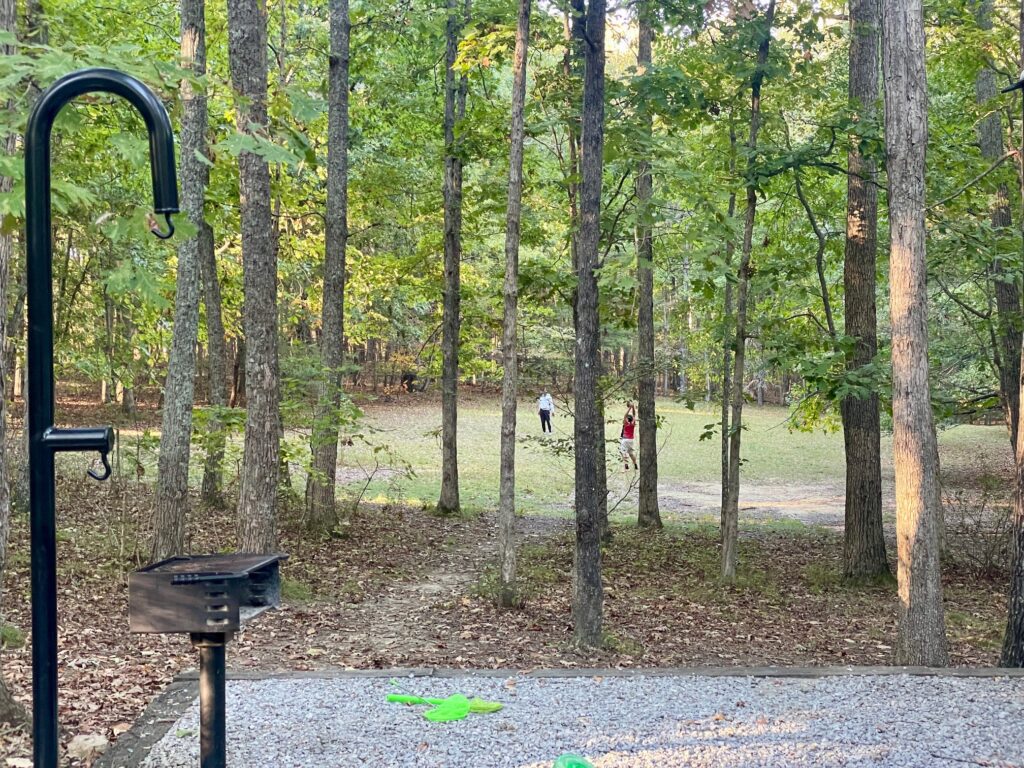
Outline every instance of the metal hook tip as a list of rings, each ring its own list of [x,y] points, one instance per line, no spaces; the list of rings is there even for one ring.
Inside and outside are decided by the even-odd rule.
[[[171,217],[171,213],[167,212],[163,214],[167,225],[167,231],[165,232],[161,230],[154,220],[151,226],[151,232],[158,238],[164,240],[171,238],[175,231],[174,225]]]
[[[87,471],[88,476],[99,482],[107,480],[112,475],[112,469],[109,463],[107,454],[104,452],[100,454],[103,467],[103,473],[101,474],[90,467]]]

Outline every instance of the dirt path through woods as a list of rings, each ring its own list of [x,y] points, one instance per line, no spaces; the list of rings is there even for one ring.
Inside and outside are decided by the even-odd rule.
[[[289,641],[280,647],[282,669],[312,669],[327,666],[351,666],[370,667],[417,666],[433,657],[444,658],[450,653],[449,644],[466,645],[469,629],[455,623],[456,607],[465,607],[471,602],[466,596],[472,592],[488,565],[496,560],[496,522],[492,514],[471,520],[461,521],[442,547],[423,552],[418,569],[390,582],[381,592],[357,603],[320,604],[309,608],[288,608],[277,615],[288,623],[306,623],[305,637],[288,632]],[[562,518],[524,517],[517,519],[518,548],[536,545],[567,529],[572,521]],[[272,625],[277,617],[271,617],[264,627],[256,628],[249,640],[257,647],[266,641],[265,632],[274,632]],[[457,656],[451,660],[455,665],[468,660]]]

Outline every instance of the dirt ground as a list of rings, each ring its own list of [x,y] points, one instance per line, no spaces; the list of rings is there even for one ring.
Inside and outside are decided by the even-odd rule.
[[[344,538],[310,543],[298,534],[298,520],[285,518],[282,549],[292,555],[285,568],[285,605],[260,619],[228,647],[232,668],[271,671],[408,666],[531,669],[535,667],[884,664],[889,661],[895,633],[896,601],[892,583],[850,589],[839,581],[843,505],[842,488],[834,484],[745,487],[742,498],[741,569],[737,585],[723,588],[717,581],[718,545],[715,527],[697,523],[717,517],[719,490],[715,484],[692,483],[664,488],[662,500],[667,523],[680,523],[660,534],[636,531],[626,513],[614,513],[615,537],[604,556],[606,649],[582,654],[571,645],[572,524],[568,518],[520,517],[523,606],[503,612],[493,606],[495,521],[492,515],[443,519],[421,509],[367,505],[349,521]],[[98,734],[113,740],[131,724],[148,702],[176,673],[195,666],[195,655],[184,637],[127,635],[126,572],[144,563],[142,521],[148,518],[148,485],[134,482],[105,487],[62,482],[60,520],[61,717],[65,744],[77,735]],[[994,664],[1005,613],[1005,583],[952,569],[946,573],[947,618],[955,665],[982,666]],[[21,514],[14,521],[11,563],[5,585],[8,623],[29,627],[27,521]],[[193,551],[216,551],[231,544],[233,533],[232,513],[197,509],[193,523]],[[31,674],[28,642],[3,654],[4,673],[19,698],[28,702]],[[24,758],[29,746],[24,734],[0,732],[0,754]],[[796,528],[775,525],[779,520],[801,522]]]
[[[819,526],[836,531],[843,530],[845,509],[845,489],[842,483],[818,483],[812,484],[789,483],[784,484],[745,484],[741,486],[740,501],[740,514],[749,520],[785,520],[796,521],[809,526]],[[663,484],[659,486],[659,503],[663,514],[669,519],[697,521],[718,519],[721,507],[721,485],[717,483],[689,482],[684,484]],[[893,507],[891,488],[887,488],[884,494],[887,510]]]

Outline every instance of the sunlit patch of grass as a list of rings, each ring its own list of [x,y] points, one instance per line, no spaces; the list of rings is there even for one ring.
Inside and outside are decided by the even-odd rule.
[[[744,436],[744,479],[751,482],[812,482],[837,479],[837,468],[842,466],[843,456],[841,435],[790,432],[786,427],[786,409],[767,407],[748,411]],[[439,492],[441,476],[441,450],[435,434],[441,419],[439,402],[423,402],[365,409],[367,422],[374,430],[373,441],[389,444],[413,469],[416,476],[395,483],[393,478],[374,478],[366,495],[385,504],[399,487],[407,502],[418,500],[434,505]],[[541,436],[532,402],[521,402],[518,415],[517,478],[517,505],[527,513],[559,516],[572,515],[573,457],[552,449],[557,443]],[[500,410],[497,399],[461,403],[459,411],[459,448],[460,494],[463,505],[470,509],[495,509],[498,501]],[[718,441],[698,439],[716,414],[711,410],[691,411],[671,401],[658,401],[664,421],[660,437],[664,444],[659,454],[659,474],[662,484],[716,481],[720,476]],[[358,444],[344,448],[340,457],[341,466],[373,463],[372,448]],[[556,410],[554,438],[572,439],[572,420],[561,410]],[[609,406],[609,461],[614,457],[614,442],[619,432],[618,420],[611,417],[616,408]],[[615,511],[615,516],[635,514],[635,502],[627,501]]]

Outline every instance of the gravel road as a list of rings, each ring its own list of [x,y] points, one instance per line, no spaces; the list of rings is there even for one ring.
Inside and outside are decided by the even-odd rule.
[[[640,768],[760,766],[886,766],[932,768],[940,766],[1024,766],[1024,679],[891,676],[828,677],[816,679],[672,676],[557,678],[401,678],[401,691],[384,679],[287,679],[228,682],[228,765],[252,768],[342,768],[362,766],[386,768],[550,768],[560,753],[573,752],[586,756],[598,768]],[[457,693],[503,702],[503,711],[445,724],[428,723],[421,715],[423,709],[385,702],[386,694],[398,691],[438,698]],[[152,750],[142,768],[192,768],[198,764],[198,707],[195,703]]]

